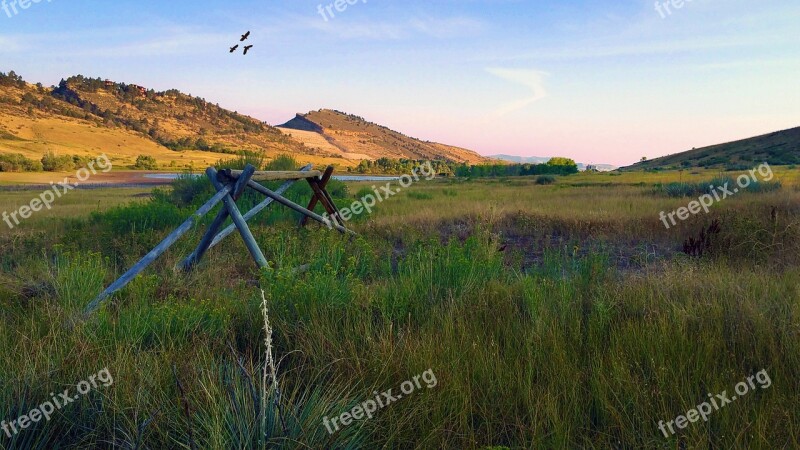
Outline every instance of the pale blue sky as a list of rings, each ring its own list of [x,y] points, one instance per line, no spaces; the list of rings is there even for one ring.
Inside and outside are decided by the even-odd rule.
[[[326,21],[318,11],[319,0],[265,1],[151,0],[44,0],[9,15],[0,7],[0,71],[15,70],[30,81],[51,84],[77,73],[144,85],[159,90],[175,88],[277,125],[297,113],[327,107],[351,112],[416,137],[472,148],[484,154],[503,153],[536,156],[564,155],[583,162],[629,164],[644,156],[652,157],[800,125],[800,2],[787,0],[692,0],[662,19],[651,0],[596,1],[446,0],[415,1],[361,0]],[[246,56],[227,52],[248,29],[254,49]]]

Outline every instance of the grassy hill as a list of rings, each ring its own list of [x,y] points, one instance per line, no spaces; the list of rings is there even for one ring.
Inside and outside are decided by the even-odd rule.
[[[101,152],[108,154],[117,166],[132,165],[138,155],[153,156],[162,168],[201,167],[241,150],[262,151],[268,159],[282,153],[290,153],[305,161],[319,163],[347,163],[338,158],[330,158],[292,139],[277,129],[256,120],[175,90],[156,92],[139,86],[88,78],[81,76],[72,77],[51,88],[30,84],[12,74],[0,77],[0,153],[19,153],[31,159],[40,159],[45,152],[83,156],[95,156]]]
[[[751,167],[766,162],[772,165],[785,165],[800,164],[800,127],[727,143],[696,149],[643,162],[626,167],[620,170],[664,170],[699,167],[708,168],[718,168],[739,170]]]
[[[329,109],[322,109],[305,114],[301,114],[279,127],[308,146],[335,152],[346,158],[364,159],[364,154],[373,159],[383,158],[420,160],[425,159],[443,159],[455,162],[482,163],[491,161],[473,151],[457,147],[415,139],[383,126],[367,121],[361,117]]]
[[[310,114],[309,131],[281,129],[176,90],[159,92],[140,86],[78,75],[61,81],[58,86],[48,87],[28,83],[12,72],[7,75],[0,72],[0,154],[19,154],[36,162],[46,153],[94,158],[101,153],[107,154],[118,169],[133,166],[139,155],[154,157],[160,169],[175,170],[203,167],[243,150],[262,152],[268,160],[280,154],[289,153],[302,163],[333,164],[342,167],[356,166],[361,160],[382,158],[441,159],[476,162],[484,158],[471,151],[439,144],[419,141],[355,117],[331,111]],[[313,120],[325,124],[326,128],[315,128]]]

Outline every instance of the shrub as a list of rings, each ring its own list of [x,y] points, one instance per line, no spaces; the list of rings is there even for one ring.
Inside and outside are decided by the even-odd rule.
[[[76,168],[73,156],[67,155],[58,156],[54,152],[50,151],[42,157],[41,161],[44,171],[61,171],[72,170]]]
[[[757,193],[766,193],[776,191],[782,188],[782,185],[780,181],[755,181],[748,186],[747,191]]]
[[[272,160],[266,164],[266,170],[281,171],[289,171],[300,170],[301,165],[293,156],[286,154],[282,154],[277,156]]]
[[[326,189],[332,198],[339,199],[347,198],[349,195],[349,189],[347,185],[343,182],[339,180],[331,178],[326,187]]]
[[[780,182],[751,181],[750,185],[746,188],[739,188],[737,182],[733,177],[727,176],[721,176],[705,182],[693,183],[681,183],[675,182],[664,185],[658,184],[655,188],[655,193],[667,195],[669,197],[679,198],[684,197],[698,197],[705,194],[712,194],[720,187],[726,186],[730,190],[737,188],[744,191],[756,193],[760,193],[771,192],[780,189],[782,186]]]
[[[144,170],[157,170],[158,166],[155,158],[151,156],[139,155],[136,160],[134,167],[135,169]]]
[[[413,191],[408,193],[408,196],[413,199],[420,200],[430,200],[434,198],[431,194],[420,192]]]
[[[263,154],[259,152],[245,151],[238,152],[237,157],[221,160],[213,165],[218,169],[223,169],[242,170],[249,164],[253,166],[258,170],[262,170],[265,166]],[[286,170],[297,170],[296,169],[283,169]],[[277,169],[267,169],[270,170],[279,170]]]
[[[359,189],[355,196],[356,199],[360,199],[365,197],[369,195],[375,195],[373,190],[367,187],[362,187],[364,188]]]
[[[730,163],[725,166],[725,171],[736,171],[734,172],[745,171],[751,168],[750,167],[750,166],[743,164],[739,163],[733,164],[735,163]]]
[[[116,235],[121,235],[150,230],[161,230],[176,227],[186,220],[188,214],[176,206],[158,201],[152,201],[144,203],[133,203],[128,205],[116,207],[103,212],[92,212],[90,222],[97,225],[101,225]]]
[[[552,184],[556,182],[556,178],[554,176],[550,175],[541,175],[536,178],[535,183],[538,185],[547,185]]]
[[[21,154],[2,154],[0,157],[0,172],[33,172],[42,171],[43,167],[41,162],[28,159]]]
[[[172,189],[169,195],[169,201],[174,204],[180,207],[185,207],[193,204],[198,197],[207,198],[213,195],[215,190],[206,176],[200,176],[187,172],[178,177],[172,184]]]
[[[678,197],[688,197],[692,195],[695,191],[694,186],[686,183],[673,182],[665,185],[656,185],[656,191],[665,194],[666,196],[675,198]]]

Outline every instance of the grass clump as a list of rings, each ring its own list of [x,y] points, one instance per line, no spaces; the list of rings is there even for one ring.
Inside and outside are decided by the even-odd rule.
[[[557,181],[555,176],[549,175],[540,175],[542,176],[538,176],[535,180],[536,185],[547,185],[555,183]]]

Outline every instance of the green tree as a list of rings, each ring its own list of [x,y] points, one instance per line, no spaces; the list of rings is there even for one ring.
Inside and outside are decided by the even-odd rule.
[[[574,160],[568,158],[562,157],[553,157],[548,161],[547,165],[554,166],[574,166],[578,167]]]

